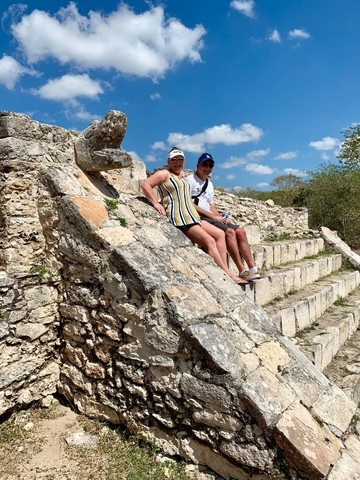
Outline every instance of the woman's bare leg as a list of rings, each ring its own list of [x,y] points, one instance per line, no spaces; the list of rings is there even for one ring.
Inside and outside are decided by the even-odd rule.
[[[225,236],[225,232],[206,221],[201,222],[201,227],[214,238],[218,250],[220,254],[224,264],[228,265],[227,258],[227,248]]]
[[[220,253],[217,247],[215,239],[209,234],[205,230],[201,225],[193,225],[186,231],[186,235],[192,242],[197,244],[204,248],[207,254],[209,254],[220,268],[224,270],[227,275],[232,279],[236,281],[240,281],[229,269],[226,262],[224,262]]]

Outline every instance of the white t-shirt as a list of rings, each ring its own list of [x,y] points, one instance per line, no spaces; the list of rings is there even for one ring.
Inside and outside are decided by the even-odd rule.
[[[198,206],[204,210],[211,212],[210,206],[213,202],[214,196],[214,188],[212,182],[208,179],[208,184],[206,190],[198,199],[199,201]],[[200,193],[205,182],[205,180],[201,180],[195,173],[193,173],[183,178],[190,185],[191,195],[192,196],[198,195]]]

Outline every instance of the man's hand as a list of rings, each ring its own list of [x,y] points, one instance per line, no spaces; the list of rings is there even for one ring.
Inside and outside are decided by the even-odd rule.
[[[215,220],[225,224],[227,224],[227,218],[222,217],[224,216],[218,215],[220,216],[215,216],[214,219]]]

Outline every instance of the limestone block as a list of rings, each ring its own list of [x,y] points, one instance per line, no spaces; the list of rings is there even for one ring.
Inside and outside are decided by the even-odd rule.
[[[144,228],[139,228],[137,232],[138,238],[146,245],[151,249],[159,249],[163,247],[169,246],[170,242],[169,241],[169,237],[163,233],[161,229],[159,229],[159,225],[153,227],[147,226]]]
[[[61,168],[47,168],[42,169],[41,174],[42,180],[50,191],[56,195],[69,195],[73,197],[78,197],[85,196],[85,190],[81,184],[73,173]]]
[[[240,354],[239,348],[235,346],[228,334],[216,324],[206,323],[198,323],[187,327],[186,331],[191,338],[191,340],[196,342],[203,350],[203,354],[211,360],[211,364],[217,369],[224,373],[229,373],[237,378],[241,377],[245,370]]]
[[[106,242],[109,248],[115,248],[128,245],[136,241],[132,231],[126,227],[118,226],[109,227],[97,229],[97,234]]]
[[[253,297],[253,301],[257,303],[258,305],[262,306],[272,301],[273,299],[273,287],[272,283],[273,279],[269,278],[262,278],[264,279],[257,280],[250,285],[250,287],[246,286],[246,291],[250,290],[254,292]],[[252,296],[249,295],[249,297],[252,301]],[[278,278],[275,279],[278,281]]]
[[[281,344],[277,342],[273,341],[263,343],[258,347],[253,350],[254,352],[259,358],[264,366],[274,374],[276,374],[279,370],[282,367],[290,362],[290,358],[288,354]]]
[[[251,480],[252,475],[246,473],[243,469],[236,466],[224,457],[224,456],[217,453],[211,448],[202,443],[196,441],[190,438],[184,438],[180,439],[180,454],[187,458],[196,464],[207,465],[214,471],[224,478],[231,478],[235,480]]]
[[[164,294],[172,305],[174,310],[182,321],[183,327],[190,323],[190,324],[198,320],[195,319],[206,317],[210,315],[219,315],[220,311],[218,303],[210,296],[208,292],[204,292],[195,287],[193,287],[190,291],[188,286],[173,283],[172,285],[164,285],[163,290]],[[192,294],[198,290],[198,295]]]
[[[270,289],[270,299],[267,301],[271,301],[277,298],[283,298],[286,293],[286,282],[293,284],[293,274],[291,270],[287,270],[286,272],[280,271],[276,273],[276,277],[271,279],[266,280],[271,280],[268,285]],[[264,280],[266,279],[261,279]]]
[[[360,461],[357,459],[355,459],[345,450],[342,454],[340,459],[335,465],[329,474],[326,480],[338,480],[342,479],[351,480],[359,480],[360,465]]]
[[[84,373],[88,376],[97,379],[104,379],[105,377],[105,369],[101,366],[93,362],[87,362],[84,369]]]
[[[340,388],[335,385],[332,385],[318,400],[313,406],[314,413],[334,431],[339,436],[346,431],[356,410],[356,405]]]
[[[279,325],[279,329],[283,335],[290,337],[294,337],[297,332],[295,317],[295,312],[293,307],[289,307],[289,308],[281,310],[277,316],[275,317],[278,319]]]
[[[257,419],[260,425],[268,427],[274,424],[282,413],[295,401],[295,393],[286,383],[264,367],[260,367],[256,371],[252,372],[247,376],[245,381],[241,385],[242,392],[253,414]]]
[[[313,338],[313,343],[316,345],[320,345],[321,357],[320,364],[318,364],[319,368],[323,371],[326,367],[331,361],[334,357],[339,348],[339,332],[337,327],[327,327],[327,332],[321,332],[321,334],[317,335]]]
[[[105,205],[96,200],[88,198],[79,198],[73,197],[72,200],[73,203],[78,206],[78,210],[80,215],[87,221],[91,223],[96,229],[100,228],[103,223],[109,218],[107,210]]]
[[[185,398],[195,398],[202,402],[209,410],[220,412],[228,414],[231,403],[231,396],[225,389],[217,385],[197,379],[197,378],[187,373],[184,373],[181,378],[180,385],[185,395]]]
[[[46,305],[53,305],[58,299],[58,292],[56,288],[52,286],[44,285],[35,286],[35,287],[24,289],[24,296],[28,310],[33,310],[37,308],[42,307]]]
[[[354,435],[350,435],[346,438],[345,443],[345,445],[349,454],[356,460],[360,462],[360,438]]]
[[[121,419],[119,415],[115,409],[101,403],[95,401],[84,395],[77,393],[74,397],[74,402],[75,406],[79,409],[79,411],[92,418],[97,418],[95,419],[101,420],[117,425],[121,423]]]
[[[249,372],[251,372],[255,370],[259,367],[259,360],[258,356],[252,353],[242,353],[241,356],[243,362],[246,368]]]
[[[328,243],[333,246],[336,250],[346,257],[351,264],[356,268],[360,269],[360,255],[359,255],[352,251],[350,247],[344,242],[340,238],[335,231],[332,231],[326,227],[321,227],[320,231],[322,236],[326,241]]]
[[[327,475],[332,465],[336,462],[339,457],[340,444],[334,435],[325,427],[321,427],[311,415],[306,408],[297,403],[284,412],[274,429],[274,435],[277,442],[280,447],[287,452],[288,458],[302,471],[316,478],[321,478]]]
[[[296,303],[294,310],[296,325],[296,330],[298,331],[302,330],[307,327],[311,324],[309,305],[308,299],[303,299]]]
[[[280,369],[279,374],[296,393],[301,401],[306,407],[310,408],[315,401],[322,395],[325,389],[324,385],[319,381],[317,377],[312,375],[312,372],[303,365],[301,363],[292,361],[291,363]]]
[[[39,339],[42,335],[48,331],[48,329],[45,325],[41,324],[31,323],[28,323],[24,324],[18,324],[16,327],[15,333],[16,337],[26,339],[32,341]]]
[[[62,383],[66,383],[67,379],[71,381],[76,387],[87,395],[91,397],[94,393],[94,389],[95,385],[91,381],[90,379],[86,377],[82,371],[74,366],[64,363],[61,367],[61,372],[60,372]]]
[[[241,465],[252,468],[257,468],[263,471],[270,472],[274,468],[273,463],[273,453],[259,448],[255,445],[242,446],[233,442],[222,442],[221,444],[220,451],[237,462]]]

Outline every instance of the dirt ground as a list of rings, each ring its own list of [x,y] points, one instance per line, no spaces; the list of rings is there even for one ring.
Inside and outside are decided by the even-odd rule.
[[[42,414],[26,411],[15,417],[16,432],[8,433],[9,439],[9,444],[0,444],[0,479],[5,480],[36,480],[45,479],[64,480],[81,478],[79,474],[84,475],[81,457],[77,458],[66,443],[66,439],[75,433],[84,431],[79,421],[80,416],[68,407],[63,405],[57,401],[54,401],[48,412]]]
[[[108,427],[88,419],[76,413],[68,406],[63,404],[55,398],[50,407],[31,409],[14,414],[7,420],[0,425],[0,480],[146,480],[189,480],[216,480],[220,478],[211,471],[201,472],[194,466],[190,466],[178,468],[178,464],[160,472],[156,469],[152,475],[147,472],[148,464],[144,467],[139,459],[148,455],[142,451],[136,443],[126,445],[124,441]],[[111,463],[113,453],[111,449],[121,448],[124,443],[119,471],[119,460],[112,468]],[[101,441],[109,446],[111,451],[98,448],[98,444],[91,444],[102,437],[106,440]],[[165,458],[157,457],[155,462],[164,462]],[[139,465],[134,466],[138,461]]]

